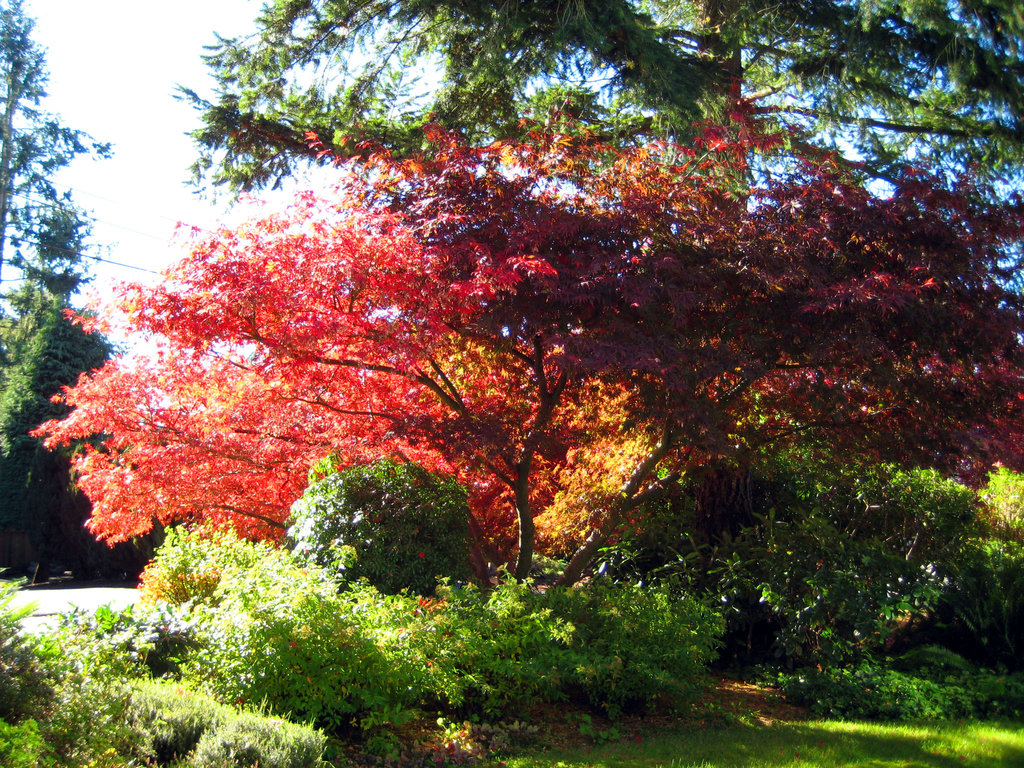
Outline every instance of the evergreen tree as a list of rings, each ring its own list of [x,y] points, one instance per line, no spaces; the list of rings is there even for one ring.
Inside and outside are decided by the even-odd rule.
[[[88,500],[76,490],[70,478],[68,449],[58,452],[49,451],[30,432],[45,420],[66,415],[67,407],[50,401],[63,387],[74,384],[82,372],[101,367],[110,353],[109,345],[102,337],[85,332],[65,316],[63,301],[41,292],[37,296],[41,305],[33,317],[39,324],[18,362],[9,371],[6,387],[0,400],[0,526],[28,531],[43,570],[51,558],[81,561],[70,563],[77,571],[84,566],[86,532],[83,525],[90,512]]]
[[[109,153],[109,145],[94,142],[85,133],[63,126],[59,119],[41,108],[48,77],[44,52],[31,38],[34,21],[25,15],[22,0],[5,0],[0,7],[0,85],[2,89],[0,123],[0,274],[8,264],[24,269],[31,268],[28,262],[46,252],[46,239],[50,239],[48,259],[53,257],[53,228],[74,227],[81,214],[67,193],[60,192],[53,182],[56,172],[65,167],[77,156],[91,153],[104,156]],[[67,240],[62,234],[57,240]]]
[[[76,491],[70,477],[70,448],[53,453],[29,433],[42,422],[66,412],[50,400],[62,387],[74,384],[82,372],[100,367],[110,354],[109,344],[101,336],[86,333],[66,316],[73,296],[85,279],[81,262],[90,228],[84,212],[52,183],[55,173],[81,154],[106,154],[109,148],[66,126],[42,108],[47,78],[44,53],[32,39],[33,21],[25,15],[21,0],[0,3],[0,86],[3,90],[0,141],[0,269],[15,286],[6,292],[0,312],[0,528],[27,531],[39,557],[42,572],[51,558],[80,571],[96,571],[96,543],[83,527],[91,509],[87,499]]]
[[[683,140],[695,120],[724,121],[739,96],[766,119],[783,116],[804,127],[807,142],[862,157],[873,175],[887,177],[905,160],[927,160],[957,171],[973,163],[994,174],[1018,172],[1024,160],[1024,12],[1015,0],[706,0],[321,0],[274,0],[258,18],[258,33],[249,39],[220,39],[207,58],[219,88],[212,101],[183,91],[202,112],[204,124],[194,135],[203,154],[193,170],[240,191],[275,184],[294,171],[296,159],[315,160],[306,132],[315,132],[326,147],[342,155],[355,151],[358,140],[371,139],[402,152],[421,147],[423,123],[433,119],[476,140],[513,136],[526,113],[544,117],[553,107],[602,129],[615,142],[664,136]]]

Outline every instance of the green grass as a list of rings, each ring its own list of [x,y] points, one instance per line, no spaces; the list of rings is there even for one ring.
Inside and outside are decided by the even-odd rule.
[[[505,768],[732,768],[755,768],[759,766],[814,768],[953,768],[961,765],[982,768],[1011,768],[1024,765],[1024,723],[932,723],[920,725],[887,725],[817,721],[805,721],[762,726],[738,726],[659,733],[572,751],[546,750],[511,756],[504,761]]]

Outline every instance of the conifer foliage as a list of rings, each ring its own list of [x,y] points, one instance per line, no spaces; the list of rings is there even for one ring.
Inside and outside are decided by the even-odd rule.
[[[47,452],[29,432],[45,420],[65,414],[66,407],[49,401],[62,387],[74,383],[81,372],[100,367],[109,353],[108,344],[97,335],[87,335],[64,314],[75,293],[85,281],[81,254],[87,246],[90,225],[84,212],[55,183],[55,175],[81,154],[103,156],[110,148],[67,126],[45,109],[47,74],[44,50],[33,39],[34,24],[20,0],[11,0],[0,5],[0,265],[5,289],[0,307],[0,528],[27,532],[35,548],[39,567],[36,575],[45,575],[48,560],[58,560],[80,574],[93,572],[89,549],[91,543],[82,525],[89,512],[88,500],[73,490],[66,452]]]
[[[906,159],[926,157],[953,170],[972,164],[993,175],[1019,173],[1024,161],[1024,15],[1017,0],[814,0],[810,2],[743,0],[277,0],[265,4],[252,37],[219,40],[206,58],[218,90],[210,100],[186,90],[184,95],[202,112],[203,125],[193,134],[202,153],[195,172],[241,191],[276,183],[314,157],[302,135],[312,129],[338,154],[359,152],[358,142],[368,139],[405,152],[422,150],[423,124],[433,120],[477,142],[520,136],[519,117],[531,110],[538,119],[559,108],[626,144],[655,137],[689,142],[695,120],[723,121],[736,97],[749,100],[766,121],[782,115],[802,123],[808,144],[855,151],[871,172],[889,178]]]
[[[757,135],[738,115],[731,131],[710,128],[689,148],[658,144],[618,151],[589,138],[538,131],[527,139],[471,148],[439,129],[431,129],[431,154],[403,161],[383,152],[341,163],[334,196],[298,195],[288,210],[198,238],[159,288],[126,288],[118,307],[130,325],[164,341],[160,353],[145,361],[114,361],[66,393],[72,414],[46,426],[51,445],[99,433],[110,437],[77,460],[81,486],[94,502],[93,531],[114,541],[145,531],[153,521],[213,517],[272,535],[301,491],[311,462],[330,452],[349,464],[388,455],[454,473],[469,487],[475,534],[493,547],[515,532],[518,576],[526,576],[535,546],[552,530],[577,547],[563,580],[573,582],[602,543],[647,500],[683,474],[797,439],[867,455],[957,470],[1005,451],[1020,427],[1024,316],[1009,264],[1024,236],[1024,210],[1019,201],[995,205],[967,184],[953,190],[922,174],[905,174],[890,197],[874,195],[829,162],[803,162],[753,189],[741,182],[751,150],[769,151],[782,137]]]

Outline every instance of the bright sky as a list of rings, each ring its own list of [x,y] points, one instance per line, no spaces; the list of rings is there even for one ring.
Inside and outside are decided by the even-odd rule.
[[[215,31],[226,38],[248,32],[262,4],[259,0],[179,0],[167,3],[151,3],[138,0],[26,0],[26,11],[36,20],[35,41],[46,49],[50,77],[46,109],[61,116],[65,125],[87,132],[95,139],[113,143],[114,158],[99,161],[79,160],[59,180],[59,186],[72,188],[75,200],[95,217],[92,255],[158,272],[181,255],[180,249],[169,245],[177,221],[206,228],[216,224],[227,207],[226,200],[204,202],[186,182],[196,153],[186,133],[199,125],[196,111],[173,97],[177,83],[205,94],[213,87],[202,61],[203,46],[213,43]],[[154,274],[96,262],[94,288],[103,296],[116,281],[129,280],[155,281]]]

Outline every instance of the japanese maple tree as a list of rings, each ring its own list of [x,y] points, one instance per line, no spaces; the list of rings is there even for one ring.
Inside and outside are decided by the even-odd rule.
[[[537,133],[527,142],[470,148],[438,130],[429,157],[395,161],[384,152],[339,164],[340,185],[332,195],[300,194],[287,210],[195,239],[188,255],[156,289],[126,288],[117,305],[131,326],[163,340],[162,354],[132,365],[117,360],[67,393],[72,415],[44,426],[54,443],[102,433],[107,440],[79,458],[80,484],[94,502],[93,531],[113,541],[146,530],[152,521],[209,517],[236,522],[257,536],[281,525],[314,460],[330,452],[342,463],[394,455],[457,474],[470,489],[475,529],[483,539],[515,524],[518,577],[527,575],[540,523],[578,547],[562,580],[574,582],[598,549],[644,502],[680,478],[714,462],[739,460],[767,446],[822,437],[843,450],[949,469],[1007,454],[1020,426],[1024,317],[1011,266],[1024,236],[1024,209],[1017,199],[997,206],[966,184],[953,190],[924,175],[907,174],[890,195],[873,194],[826,160],[786,167],[756,188],[742,182],[752,142],[768,152],[778,137],[759,137],[741,127],[709,131],[692,149],[660,145],[616,151],[585,138]]]

